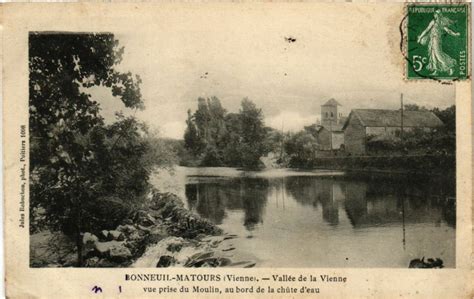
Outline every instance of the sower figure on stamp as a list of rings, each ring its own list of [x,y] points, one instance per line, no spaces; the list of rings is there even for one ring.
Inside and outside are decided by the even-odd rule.
[[[427,66],[428,71],[429,70],[434,72],[430,75],[436,75],[440,72],[448,72],[450,76],[453,75],[454,69],[456,65],[456,60],[443,51],[442,44],[442,37],[443,31],[453,36],[460,36],[460,33],[447,28],[454,23],[453,21],[443,15],[439,9],[435,11],[433,20],[429,24],[427,28],[417,37],[417,42],[423,45],[428,45],[428,50],[429,62]]]

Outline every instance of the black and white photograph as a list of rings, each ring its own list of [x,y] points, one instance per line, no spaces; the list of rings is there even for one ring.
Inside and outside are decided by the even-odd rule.
[[[298,24],[252,27],[259,24],[242,24],[229,30],[208,23],[194,29],[185,22],[134,32],[92,32],[30,31],[28,38],[29,97],[29,199],[30,267],[118,267],[151,268],[159,267],[315,268],[456,268],[456,87],[435,82],[409,83],[401,75],[393,57],[382,57],[391,45],[385,41],[370,45],[351,41],[367,34],[368,28],[345,27],[344,32],[327,18],[323,28],[311,28],[311,18],[305,16]]]

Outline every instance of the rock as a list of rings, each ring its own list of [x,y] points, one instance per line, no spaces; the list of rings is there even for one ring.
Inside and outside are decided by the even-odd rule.
[[[172,256],[164,255],[162,256],[161,256],[156,266],[157,267],[159,268],[164,267],[169,267],[175,263],[176,262],[174,258]]]
[[[174,252],[178,252],[182,249],[183,245],[184,244],[177,243],[173,243],[168,245],[167,250],[174,253]]]
[[[112,261],[121,262],[125,261],[131,258],[132,257],[132,253],[131,252],[127,247],[123,246],[113,246],[110,250],[109,254],[110,258]]]
[[[128,240],[132,241],[136,241],[141,239],[144,237],[137,231],[132,232],[129,236],[128,234]]]
[[[86,260],[85,265],[87,267],[116,267],[117,265],[117,264],[107,259],[103,258],[94,257]]]
[[[42,231],[44,232],[36,233],[30,235],[30,267],[47,267],[51,265],[61,266],[71,260],[77,261],[77,248],[75,243],[70,238],[63,234],[58,232]]]
[[[251,268],[255,266],[257,264],[255,263],[251,263],[246,265],[242,268]]]
[[[228,235],[226,236],[225,236],[223,240],[228,240],[233,239],[239,237],[236,235]]]
[[[132,233],[136,231],[137,229],[132,225],[127,224],[125,225],[120,225],[115,229],[118,231],[123,233],[127,235]]]
[[[124,225],[133,225],[133,221],[130,219],[125,219],[123,222]]]
[[[188,259],[184,266],[187,267],[201,267],[204,263],[209,262],[211,262],[212,257],[214,254],[214,253],[210,251],[208,252],[200,252],[195,254]]]
[[[157,226],[159,227],[156,227],[151,230],[150,229],[149,238],[149,242],[152,243],[157,243],[163,239],[167,236],[167,233],[165,228],[161,226]]]
[[[126,246],[125,242],[121,241],[111,241],[107,242],[100,242],[96,243],[96,247],[95,248],[97,253],[102,257],[106,257],[115,262],[122,262],[132,258],[132,254],[130,250]]]
[[[113,248],[118,248],[125,247],[124,244],[124,242],[116,241],[110,241],[106,242],[99,242],[95,243],[95,249],[100,256],[108,256]]]
[[[92,254],[95,248],[95,245],[98,241],[99,243],[99,238],[96,236],[90,233],[86,232],[83,236],[83,245],[84,243],[83,250],[83,254],[84,256],[88,256]]]
[[[94,243],[99,241],[99,238],[96,236],[88,232],[85,232],[83,236],[83,244],[94,244]]]
[[[444,268],[443,261],[439,258],[434,259],[430,258],[425,262],[424,257],[421,259],[414,259],[410,261],[409,268]]]
[[[100,260],[100,258],[98,257],[94,257],[87,259],[85,262],[85,266],[88,267],[96,267],[98,264]]]
[[[138,229],[140,229],[141,231],[148,232],[148,234],[151,230],[150,228],[140,225],[138,225]]]
[[[109,244],[106,243],[108,242],[99,242],[95,244],[95,249],[100,256],[104,256],[110,251]]]
[[[156,219],[152,216],[148,214],[145,214],[139,217],[141,218],[138,219],[138,223],[142,226],[148,227],[154,225],[156,221]]]
[[[231,260],[229,258],[219,257],[211,257],[202,259],[196,261],[191,264],[187,265],[189,267],[222,267],[227,266],[231,264]],[[254,263],[252,266],[255,265]]]
[[[77,266],[77,256],[75,255],[68,255],[64,257],[60,260],[62,267],[73,267]]]
[[[108,235],[108,231],[106,230],[102,230],[99,234],[99,240],[102,241],[108,241],[109,237]]]
[[[118,241],[122,241],[126,238],[124,236],[120,231],[116,230],[111,230],[113,231],[109,231],[109,237],[110,235],[112,239]]]

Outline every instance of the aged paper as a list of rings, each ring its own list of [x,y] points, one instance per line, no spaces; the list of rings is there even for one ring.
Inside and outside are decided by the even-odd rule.
[[[10,298],[157,297],[194,297],[455,298],[472,298],[472,191],[471,4],[345,3],[128,3],[2,4],[4,132],[6,291]]]

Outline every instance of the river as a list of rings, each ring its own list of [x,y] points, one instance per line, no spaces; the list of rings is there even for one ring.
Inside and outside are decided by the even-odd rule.
[[[151,178],[154,185],[163,191],[174,192],[182,197],[187,208],[218,225],[226,232],[239,236],[234,242],[237,251],[250,252],[257,258],[257,267],[382,267],[407,268],[411,259],[424,257],[442,258],[446,267],[455,267],[455,179],[411,178],[392,178],[381,176],[368,178],[360,175],[355,176],[335,171],[296,171],[284,169],[254,172],[241,171],[231,168],[192,168],[178,167],[172,175],[161,173]]]

